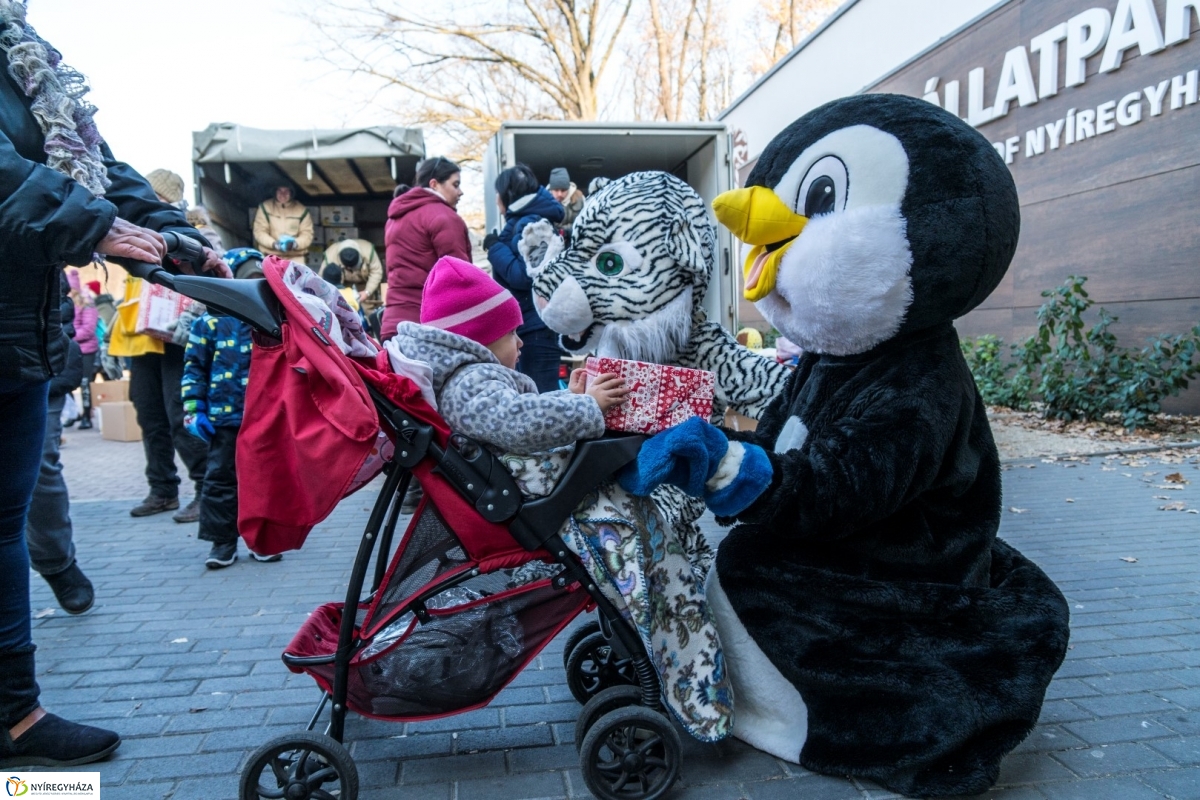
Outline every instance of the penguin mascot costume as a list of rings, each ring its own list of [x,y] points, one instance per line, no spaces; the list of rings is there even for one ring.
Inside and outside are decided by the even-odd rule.
[[[1057,587],[1039,568],[996,536],[1001,514],[1001,470],[989,423],[951,321],[978,306],[1001,281],[1018,243],[1019,209],[1015,185],[1004,162],[984,138],[959,118],[916,98],[876,94],[837,100],[801,117],[770,143],[747,180],[747,187],[721,195],[713,204],[718,219],[751,248],[746,264],[746,294],[780,332],[805,350],[798,366],[753,433],[727,431],[696,418],[649,439],[620,482],[640,495],[665,481],[705,500],[723,524],[739,523],[720,546],[708,589],[735,691],[734,734],[756,747],[820,773],[867,778],[906,795],[924,797],[980,793],[995,784],[1001,759],[1028,734],[1038,719],[1047,686],[1064,657],[1068,639],[1068,607]]]

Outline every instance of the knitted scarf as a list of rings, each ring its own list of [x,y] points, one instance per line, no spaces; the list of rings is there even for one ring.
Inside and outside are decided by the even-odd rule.
[[[32,102],[30,110],[44,135],[44,149],[49,167],[72,178],[98,197],[102,196],[110,184],[100,150],[102,139],[93,120],[96,108],[83,99],[89,88],[83,75],[63,63],[61,54],[39,36],[25,20],[26,6],[15,0],[0,0],[0,51],[7,56],[9,74]]]

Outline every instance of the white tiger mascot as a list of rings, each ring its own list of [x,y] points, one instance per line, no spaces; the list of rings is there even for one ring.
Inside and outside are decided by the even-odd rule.
[[[715,230],[704,201],[688,184],[664,172],[636,172],[610,182],[588,200],[572,228],[571,245],[566,250],[550,224],[545,221],[529,225],[519,246],[529,267],[535,305],[548,327],[560,334],[563,347],[572,352],[709,370],[716,375],[714,415],[718,420],[727,407],[755,419],[782,390],[791,371],[739,345],[728,331],[707,318],[703,303],[715,262]],[[706,565],[711,557],[695,523],[705,506],[666,486],[655,491],[661,508],[670,513],[696,564]]]

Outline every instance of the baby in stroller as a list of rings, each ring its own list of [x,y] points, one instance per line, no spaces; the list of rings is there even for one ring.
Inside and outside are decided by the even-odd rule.
[[[523,319],[516,299],[475,265],[445,256],[431,270],[422,296],[421,323],[402,322],[388,346],[392,354],[429,365],[437,410],[453,430],[489,446],[513,475],[523,495],[536,498],[550,494],[570,459],[576,441],[604,435],[603,411],[623,402],[628,391],[618,377],[604,374],[586,387],[581,369],[572,375],[569,390],[539,394],[533,380],[515,369],[522,345],[516,331]],[[704,578],[651,499],[630,496],[614,483],[604,483],[579,505],[560,533],[608,597],[634,623],[663,683],[665,704],[694,737],[712,742],[729,734],[732,723],[732,697],[716,634],[704,597]]]

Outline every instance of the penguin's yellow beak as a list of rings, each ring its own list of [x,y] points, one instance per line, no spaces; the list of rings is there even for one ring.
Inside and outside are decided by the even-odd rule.
[[[721,193],[713,202],[714,212],[719,222],[724,225],[740,240],[753,246],[744,265],[745,288],[744,295],[749,301],[758,301],[767,295],[774,287],[779,264],[788,247],[800,235],[808,221],[807,217],[795,213],[769,188],[756,186]]]

